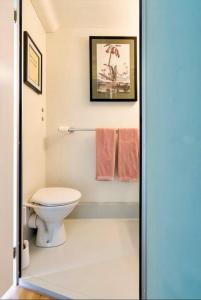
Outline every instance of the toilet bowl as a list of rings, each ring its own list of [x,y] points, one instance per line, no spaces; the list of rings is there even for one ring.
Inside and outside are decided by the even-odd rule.
[[[36,242],[36,246],[41,247],[54,247],[58,246],[62,244],[66,241],[66,234],[64,224],[64,220],[73,210],[79,202],[81,195],[79,191],[69,188],[58,188],[53,187],[49,188],[44,188],[37,191],[26,206],[33,209],[34,212],[31,214],[28,220],[28,227],[37,229]]]

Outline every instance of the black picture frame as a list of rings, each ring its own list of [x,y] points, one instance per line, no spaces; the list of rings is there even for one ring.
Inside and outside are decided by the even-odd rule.
[[[43,76],[43,72],[42,74],[43,68],[43,59],[41,51],[39,49],[27,31],[24,31],[24,83],[31,88],[38,94],[42,94]],[[32,73],[35,75],[37,74],[36,80],[38,81],[38,83],[31,79],[30,74],[31,64],[32,62],[32,68],[34,68]],[[38,75],[36,72],[36,68],[34,65],[34,62],[37,63],[38,69]],[[33,58],[33,55],[35,60],[31,62],[30,58]],[[30,51],[30,49],[32,52],[32,57]]]
[[[138,75],[137,66],[137,36],[89,36],[89,45],[90,77],[90,101],[101,102],[136,102],[138,99],[138,82],[137,73]],[[103,44],[107,47],[112,44],[119,47],[119,46],[127,44],[130,48],[130,58],[129,56],[130,67],[129,76],[130,82],[125,84],[120,82],[116,84],[114,89],[114,82],[110,79],[105,82],[97,78],[97,68],[98,55],[97,44]],[[101,92],[101,86],[106,89],[107,84],[110,86],[110,91],[112,90],[115,92],[110,93],[108,88],[107,91]],[[108,64],[103,64],[106,66],[113,69],[108,61]],[[120,56],[120,50],[116,49],[116,54]],[[109,49],[111,50],[112,45]],[[121,89],[121,92],[118,91]],[[110,54],[111,57],[111,51]],[[102,75],[105,76],[105,74]]]

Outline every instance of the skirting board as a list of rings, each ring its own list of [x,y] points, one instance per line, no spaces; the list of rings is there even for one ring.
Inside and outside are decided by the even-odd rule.
[[[126,203],[120,202],[80,202],[79,204],[67,218],[126,218],[139,218],[139,203],[137,202],[124,202]]]

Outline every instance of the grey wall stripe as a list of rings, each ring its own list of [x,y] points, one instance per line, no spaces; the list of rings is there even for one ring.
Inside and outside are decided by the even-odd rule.
[[[73,211],[67,218],[139,218],[139,203],[133,203],[129,202],[125,203],[114,202],[93,202],[81,202]]]

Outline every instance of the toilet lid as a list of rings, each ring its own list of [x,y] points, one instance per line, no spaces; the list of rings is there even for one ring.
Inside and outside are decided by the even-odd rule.
[[[32,197],[30,202],[41,205],[46,206],[57,206],[70,204],[77,201],[81,198],[81,193],[78,191],[74,189],[68,188],[64,188],[53,187],[49,188],[44,188],[37,191]]]

